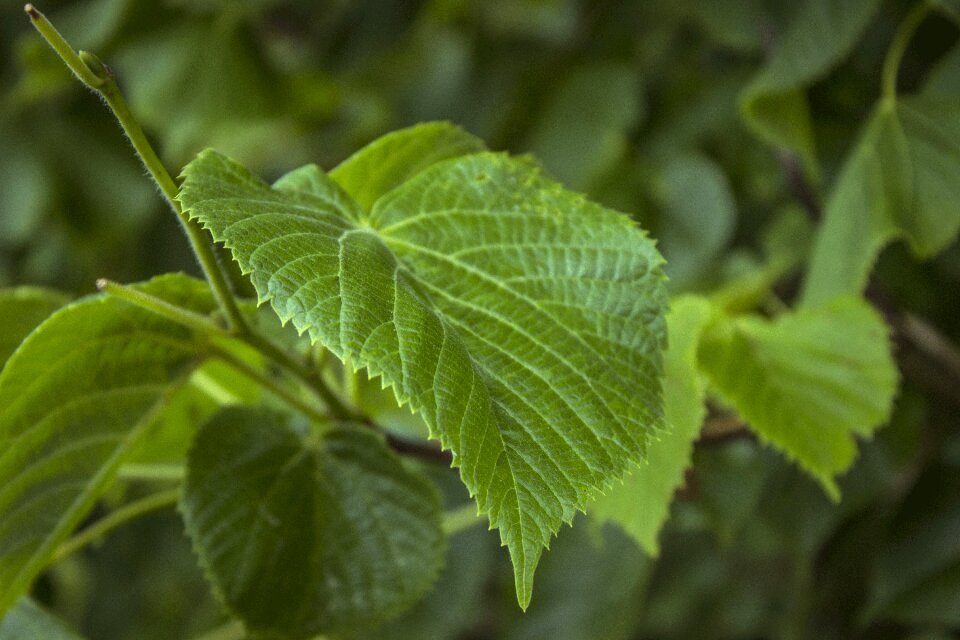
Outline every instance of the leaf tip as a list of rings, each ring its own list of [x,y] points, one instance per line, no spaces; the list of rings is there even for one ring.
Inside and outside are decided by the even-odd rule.
[[[35,8],[33,4],[28,3],[24,5],[24,10],[27,15],[34,21],[38,21],[42,18],[42,14]]]

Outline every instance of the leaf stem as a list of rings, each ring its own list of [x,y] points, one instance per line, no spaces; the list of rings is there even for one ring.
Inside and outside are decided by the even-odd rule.
[[[124,300],[144,309],[152,312],[176,323],[198,331],[205,334],[216,333],[221,334],[225,331],[208,317],[170,303],[158,297],[145,293],[134,288],[101,278],[96,281],[96,285],[99,290],[111,296]]]
[[[916,4],[901,22],[894,36],[883,63],[882,79],[883,95],[884,100],[892,103],[896,98],[898,73],[902,59],[915,32],[930,10],[930,3],[925,0]]]
[[[113,113],[141,161],[157,185],[168,204],[177,216],[187,236],[193,251],[220,307],[223,311],[231,328],[240,331],[246,328],[246,321],[239,309],[227,280],[226,275],[215,254],[211,240],[199,224],[184,213],[177,199],[179,188],[153,149],[122,95],[111,70],[94,55],[88,52],[76,52],[44,15],[31,4],[27,4],[24,8],[34,27],[83,84],[100,95]]]
[[[181,482],[185,476],[185,467],[181,464],[151,463],[128,463],[119,467],[117,477],[122,480],[145,481],[158,481]]]
[[[280,384],[275,380],[227,351],[214,347],[212,354],[237,371],[269,391],[311,419],[321,422],[329,422],[331,417],[303,400],[296,393]]]
[[[308,364],[256,332],[248,332],[237,337],[242,340],[297,377],[321,398],[334,418],[342,420],[364,420],[346,406],[324,380],[320,371],[313,369]]]
[[[365,420],[349,409],[323,379],[320,372],[260,334],[250,329],[245,329],[242,333],[231,334],[207,317],[128,286],[121,285],[106,279],[99,279],[96,284],[100,290],[179,324],[206,334],[218,335],[237,339],[256,350],[298,379],[321,398],[333,416],[341,420]],[[269,379],[262,377],[254,381],[262,382]],[[270,388],[272,392],[278,393],[276,388]],[[222,359],[224,352],[218,352]]]
[[[477,505],[471,500],[464,505],[443,514],[442,529],[449,536],[453,535],[485,521],[478,512]]]
[[[100,539],[113,530],[126,523],[143,515],[175,504],[179,498],[180,488],[176,488],[152,494],[128,504],[113,512],[68,540],[59,547],[50,558],[50,565],[58,562],[86,546]]]

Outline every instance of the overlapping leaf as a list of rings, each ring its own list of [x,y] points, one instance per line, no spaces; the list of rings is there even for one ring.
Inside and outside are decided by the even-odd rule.
[[[160,410],[172,388],[189,373],[200,357],[190,331],[120,300],[99,296],[76,302],[55,313],[28,338],[7,363],[0,376],[0,612],[6,610],[23,593],[56,548],[86,514],[125,456]],[[206,285],[182,276],[165,276],[143,285],[144,291],[205,314],[214,307]]]
[[[683,483],[684,472],[689,465],[694,441],[699,433],[706,411],[704,404],[704,385],[700,382],[696,360],[700,333],[711,317],[711,304],[702,298],[686,297],[674,300],[668,318],[670,345],[664,356],[664,415],[670,431],[649,445],[646,462],[628,476],[623,483],[610,490],[587,509],[588,513],[602,521],[611,521],[620,526],[651,556],[658,553],[657,535],[668,515],[674,492]]]
[[[791,149],[799,154],[811,175],[816,175],[817,167],[811,121],[804,88],[822,77],[850,51],[879,5],[879,0],[809,0],[796,4],[792,19],[781,34],[775,34],[775,52],[768,64],[743,92],[741,106],[747,121],[758,133],[773,144]]]
[[[827,305],[782,316],[773,321],[747,315],[712,327],[704,336],[699,353],[701,366],[707,374],[714,389],[733,405],[759,435],[792,458],[819,481],[834,500],[840,496],[834,476],[849,467],[856,454],[855,436],[867,437],[889,416],[897,380],[886,327],[881,317],[861,299],[840,297]]]
[[[181,200],[187,210],[232,250],[242,269],[249,274],[262,301],[269,300],[279,315],[354,367],[365,367],[393,387],[399,401],[422,413],[433,435],[453,452],[463,480],[511,551],[520,605],[529,603],[534,567],[551,537],[597,491],[642,457],[648,433],[662,423],[659,381],[665,299],[659,257],[650,241],[626,217],[591,203],[541,176],[534,164],[493,153],[466,155],[433,164],[363,209],[316,166],[303,167],[269,187],[234,162],[208,150],[186,168]]]
[[[254,631],[273,637],[308,638],[317,634],[373,624],[415,602],[435,580],[444,555],[439,496],[429,480],[407,469],[378,436],[359,426],[331,430],[321,436],[295,431],[283,414],[261,409],[227,408],[203,426],[190,453],[182,506],[187,528],[215,590],[228,607]]]

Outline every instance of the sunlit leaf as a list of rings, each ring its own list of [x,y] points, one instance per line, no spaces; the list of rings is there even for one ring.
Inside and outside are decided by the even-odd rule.
[[[228,246],[264,301],[269,300],[279,315],[351,365],[382,376],[400,400],[422,414],[434,437],[453,453],[464,482],[510,549],[521,606],[529,603],[533,573],[545,544],[588,500],[642,458],[648,435],[662,424],[659,379],[665,297],[659,257],[649,239],[624,216],[591,203],[540,175],[533,163],[497,154],[474,154],[434,164],[384,196],[366,212],[316,166],[306,166],[269,187],[234,162],[208,150],[186,168],[181,200],[188,212]]]
[[[866,438],[888,418],[898,377],[890,350],[888,331],[880,315],[867,304],[856,298],[840,298],[825,306],[786,314],[773,321],[747,315],[716,325],[704,336],[700,351],[700,363],[715,391],[732,404],[760,437],[775,446],[815,477],[835,500],[840,495],[834,476],[850,467],[857,452],[855,436]]]

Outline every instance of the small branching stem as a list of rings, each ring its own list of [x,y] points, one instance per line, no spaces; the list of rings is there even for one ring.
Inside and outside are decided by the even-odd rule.
[[[228,282],[227,277],[215,254],[211,240],[199,224],[184,213],[177,199],[179,189],[149,142],[122,95],[111,70],[94,55],[88,52],[76,52],[44,15],[31,4],[26,4],[25,10],[35,28],[68,67],[84,85],[100,95],[115,116],[142,163],[153,179],[170,207],[177,216],[218,303],[226,317],[230,327],[237,332],[249,331],[246,321],[239,309]]]
[[[101,539],[110,532],[128,522],[153,511],[159,510],[176,504],[180,495],[180,489],[176,488],[156,493],[130,503],[111,513],[99,521],[83,530],[57,548],[50,560],[49,564],[55,564],[84,547]]]
[[[309,418],[318,422],[329,422],[331,417],[305,401],[294,391],[278,382],[258,369],[252,366],[225,350],[214,348],[213,355],[239,373],[248,378]]]
[[[931,9],[931,4],[926,0],[922,0],[913,7],[900,24],[894,36],[883,63],[882,78],[882,87],[884,100],[891,104],[896,99],[898,74],[902,59],[916,31]]]
[[[204,334],[224,333],[223,329],[208,317],[178,306],[134,288],[101,278],[97,280],[96,285],[99,290],[113,297],[121,299],[181,325]]]

